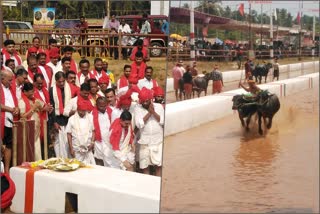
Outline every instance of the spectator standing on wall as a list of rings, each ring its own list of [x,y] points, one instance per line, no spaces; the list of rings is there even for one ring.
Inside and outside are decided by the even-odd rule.
[[[163,20],[162,23],[161,27],[161,31],[166,35],[168,36],[169,34],[169,23],[165,20]]]
[[[151,32],[151,26],[148,20],[148,14],[144,13],[142,17],[143,23],[141,27],[140,34],[150,34]],[[144,42],[144,46],[147,47],[149,46],[149,38],[147,37],[145,37],[143,41]]]
[[[88,25],[87,21],[86,21],[84,16],[81,16],[80,19],[80,23],[76,24],[75,29],[80,30],[80,44],[82,45],[86,45],[87,35],[86,35],[87,33]],[[86,56],[86,50],[85,52],[86,48],[84,47],[82,47],[81,50],[81,54],[82,56]]]
[[[125,22],[125,19],[121,19],[121,23],[118,29],[118,32],[122,34],[121,41],[121,45],[123,46],[127,46],[129,40],[129,36],[124,35],[126,34],[130,34],[131,32],[130,26]],[[122,47],[122,51],[121,51],[123,59],[125,59],[126,60],[128,56],[127,52],[127,48]]]

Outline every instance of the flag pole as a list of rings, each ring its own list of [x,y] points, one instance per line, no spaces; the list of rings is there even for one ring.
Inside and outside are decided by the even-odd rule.
[[[194,30],[194,16],[193,1],[191,1],[190,4],[190,47],[191,51],[190,49],[191,67],[192,65],[192,64],[195,60],[195,47]]]
[[[271,11],[270,20],[270,58],[272,59],[274,57],[273,46],[273,10]]]

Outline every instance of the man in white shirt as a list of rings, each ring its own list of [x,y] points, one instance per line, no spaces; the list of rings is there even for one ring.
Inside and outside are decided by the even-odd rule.
[[[117,168],[117,165],[115,165],[115,158],[113,155],[111,144],[109,142],[109,131],[111,124],[111,116],[112,110],[108,105],[107,107],[107,102],[105,97],[99,97],[96,102],[96,108],[94,108],[92,112],[93,118],[93,122],[95,130],[95,149],[94,154],[95,158],[99,160],[103,160],[103,165],[106,166],[110,167]],[[97,163],[100,161],[96,161]]]
[[[1,113],[1,122],[0,120],[2,142],[6,147],[4,151],[4,172],[9,174],[10,162],[11,164],[12,148],[12,140],[13,136],[12,129],[12,121],[15,119],[13,118],[18,116],[20,111],[18,107],[18,101],[14,93],[14,89],[10,88],[13,80],[13,72],[5,70],[1,72],[1,84],[2,82],[1,91],[1,95],[0,99],[1,107],[0,105]]]
[[[144,79],[140,79],[138,82],[138,86],[140,90],[144,87],[149,88],[147,89],[151,89],[158,86],[158,84],[156,80],[154,79],[152,79],[153,72],[153,68],[151,66],[147,66],[145,71],[145,75]]]
[[[67,104],[64,109],[63,114],[65,117],[69,117],[75,114],[77,110],[77,103],[79,99],[86,101],[90,107],[89,103],[90,104],[91,104],[91,109],[92,111],[93,107],[91,103],[89,99],[90,91],[90,85],[87,83],[83,83],[80,88],[80,92],[79,95],[71,99]]]
[[[140,169],[142,169],[144,174],[150,174],[149,166],[155,166],[155,175],[160,177],[161,173],[162,157],[163,135],[164,113],[164,109],[161,104],[151,102],[153,99],[153,95],[152,91],[144,87],[140,92],[139,96],[140,104],[136,105],[134,113],[135,115],[135,126],[139,129],[140,133],[140,138],[138,141],[139,147],[139,165]]]
[[[59,53],[59,49],[56,47],[52,47],[48,52],[49,54],[50,62],[47,63],[48,66],[50,66],[53,72],[52,75],[52,79],[54,79],[55,72],[56,74],[59,71],[63,71],[58,69],[63,69],[61,68],[60,67],[58,61],[59,57],[60,57]]]
[[[15,82],[16,96],[18,100],[21,98],[21,94],[23,85],[24,83],[28,82],[28,73],[25,69],[21,68],[17,70],[15,74],[16,78],[15,77]]]
[[[79,63],[80,72],[77,73],[77,75],[79,82],[80,85],[85,82],[86,82],[90,79],[96,77],[89,71],[90,65],[90,64],[89,60],[85,59],[82,59]]]
[[[125,23],[125,19],[121,19],[120,25],[118,29],[118,33],[122,35],[121,40],[121,45],[123,46],[127,46],[129,40],[129,36],[124,35],[126,34],[130,34],[131,32],[130,26],[129,25]],[[122,48],[122,53],[121,51],[123,58],[123,59],[127,59],[128,55],[127,57],[127,48]]]
[[[140,34],[146,34],[146,35],[151,33],[151,26],[148,20],[148,14],[144,13],[146,14],[143,14],[142,19],[144,21],[141,27]],[[145,37],[143,40],[144,46],[147,47],[149,46],[149,37]]]
[[[107,90],[106,88],[105,95],[107,101],[107,105],[113,110],[116,108],[117,103],[115,91],[113,88],[108,88]]]
[[[78,99],[77,107],[77,111],[74,115],[69,118],[66,130],[68,141],[70,153],[72,157],[77,159],[77,160],[81,161],[85,164],[90,164],[94,165],[96,164],[93,153],[95,134],[92,115],[87,112],[90,107],[84,102]]]

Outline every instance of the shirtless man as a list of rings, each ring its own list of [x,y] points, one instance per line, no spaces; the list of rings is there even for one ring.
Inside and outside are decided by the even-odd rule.
[[[241,86],[244,90],[250,93],[255,97],[256,97],[261,90],[256,84],[254,80],[251,78],[249,78],[248,83],[248,87],[245,87],[240,81],[239,86],[239,87]]]

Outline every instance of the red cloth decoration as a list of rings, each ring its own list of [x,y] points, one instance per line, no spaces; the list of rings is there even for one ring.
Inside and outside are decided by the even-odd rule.
[[[244,16],[244,3],[241,3],[238,9],[241,16]]]
[[[44,87],[43,86],[42,91],[44,95],[45,99],[44,101],[43,99],[40,95],[39,90],[36,88],[34,88],[34,96],[35,98],[40,100],[46,104],[50,104],[50,99],[48,90]],[[44,135],[43,130],[44,120],[45,122],[48,118],[47,113],[46,111],[42,111],[40,114],[40,124],[41,128],[40,133],[41,142],[43,142],[42,140]]]
[[[113,150],[119,150],[119,146],[122,133],[121,119],[119,118],[117,118],[112,124],[110,128],[110,130],[112,130],[110,138],[110,143],[112,146]],[[130,123],[131,131],[131,137],[129,143],[130,144],[134,143],[133,142],[134,135],[131,124]]]
[[[97,108],[94,108],[92,112],[93,117],[93,121],[95,130],[95,140],[99,142],[103,141],[102,140],[101,132],[100,130],[100,126],[98,118],[98,114],[99,112]],[[106,108],[107,115],[108,114],[109,121],[111,124],[111,118],[112,110],[108,105]]]
[[[89,111],[90,107],[88,104],[88,102],[85,102],[84,99],[78,99],[77,102],[77,110],[82,110]]]
[[[157,87],[153,87],[154,97],[159,96],[164,96],[164,92],[162,88],[159,86],[155,86]]]
[[[128,86],[129,82],[128,84],[128,80],[124,75],[120,77],[122,78],[119,79],[119,88],[125,87]]]
[[[130,82],[128,83],[135,84],[135,86],[138,82],[138,77],[133,75],[130,75],[128,81]]]
[[[21,97],[24,102],[26,106],[25,113],[29,111],[30,111],[31,107],[30,105],[30,101],[28,97],[27,98],[23,92],[21,93]],[[35,101],[35,99],[33,96],[31,100],[34,104]],[[31,118],[32,114],[31,114],[26,118],[29,120]]]
[[[71,63],[70,70],[75,71],[77,74],[78,72],[76,63],[74,59],[71,59]]]
[[[153,99],[153,91],[144,87],[143,87],[140,92],[139,95],[140,104],[142,102],[146,102],[144,101],[149,100]]]
[[[137,78],[139,79],[143,79],[145,75],[145,70],[147,66],[146,63],[142,62],[141,63],[139,67],[136,63],[137,62],[133,62],[131,65],[131,73],[130,75],[139,77]]]
[[[9,183],[9,188],[2,193],[4,194],[1,194],[1,209],[4,209],[10,206],[11,204],[11,202],[15,194],[16,190],[15,184],[8,174],[6,173],[1,173],[1,180],[3,176]]]
[[[84,99],[79,93],[81,92],[78,92],[78,98],[77,102],[78,108],[76,109],[82,110],[92,111],[94,108],[94,107],[91,102],[90,99]],[[81,109],[81,106],[80,109],[79,108],[79,104],[81,104],[83,108],[84,104],[86,105],[85,108],[87,109]]]
[[[28,74],[29,76],[32,81],[31,83],[33,83],[34,75],[34,74],[30,69],[28,66]],[[37,72],[35,73],[39,73],[42,74],[42,72],[38,66],[37,68]],[[46,81],[43,82],[46,87]]]
[[[297,23],[300,24],[301,16],[300,17],[300,12],[299,10],[296,20],[297,18]]]

